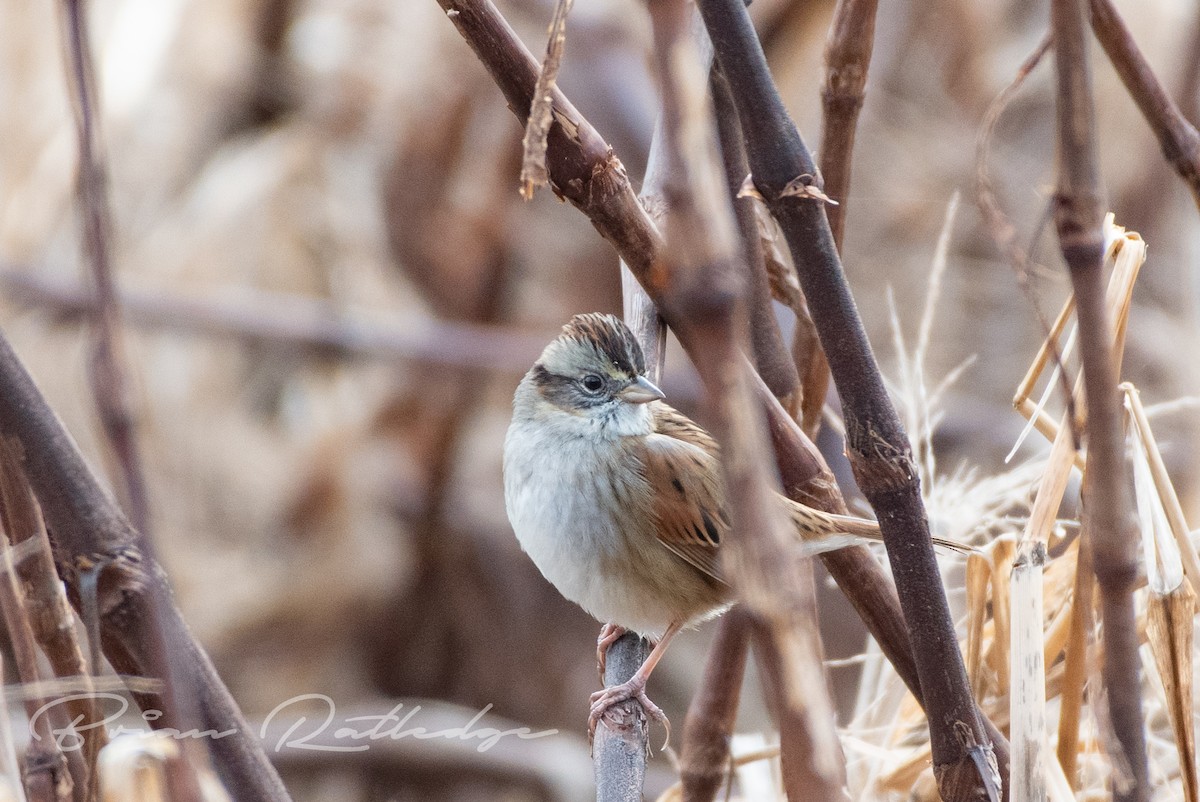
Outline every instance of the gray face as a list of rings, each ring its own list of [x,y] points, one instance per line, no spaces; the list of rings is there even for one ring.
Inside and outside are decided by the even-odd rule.
[[[533,369],[533,379],[545,399],[566,411],[596,413],[624,403],[615,396],[634,382],[646,368],[643,353],[633,334],[621,320],[613,316],[593,313],[574,317],[565,327],[561,335],[547,347]]]

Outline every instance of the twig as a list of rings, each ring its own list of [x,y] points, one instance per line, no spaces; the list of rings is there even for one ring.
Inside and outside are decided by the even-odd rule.
[[[1063,358],[1052,329],[1030,280],[1030,255],[1017,241],[1017,230],[1001,207],[991,176],[990,167],[991,140],[1001,115],[1025,80],[1049,50],[1053,42],[1053,34],[1048,32],[1035,49],[1019,67],[1015,76],[993,101],[986,112],[976,143],[976,200],[993,242],[1004,255],[1012,268],[1019,288],[1032,309],[1044,335],[1044,349],[1048,349],[1058,371],[1074,448],[1080,450],[1079,437],[1074,425],[1076,416],[1074,396],[1066,376]],[[1023,389],[1026,397],[1032,387]]]
[[[1164,157],[1188,186],[1198,207],[1200,207],[1200,133],[1185,117],[1153,71],[1138,47],[1125,23],[1110,0],[1090,0],[1091,24],[1096,37],[1105,51],[1125,86],[1158,140]]]
[[[111,220],[107,197],[107,169],[97,127],[94,77],[90,42],[83,0],[64,0],[70,87],[74,98],[79,158],[78,195],[84,222],[84,239],[97,303],[93,311],[93,348],[90,365],[94,398],[105,434],[120,467],[120,485],[131,521],[137,531],[147,535],[150,531],[147,493],[135,429],[135,419],[125,373],[120,356],[121,346],[119,339],[120,316],[111,264]]]
[[[802,387],[796,366],[787,350],[775,316],[764,257],[755,199],[739,192],[749,170],[741,128],[727,82],[718,70],[712,70],[709,83],[712,95],[727,184],[736,215],[742,249],[742,262],[746,269],[747,313],[750,324],[750,342],[756,368],[775,396],[794,418],[802,409],[802,400],[809,400],[809,386]],[[804,420],[810,419],[809,404],[804,404]],[[813,388],[820,393],[821,407],[824,400],[824,388]]]
[[[1111,722],[1123,754],[1112,755],[1114,799],[1144,801],[1150,792],[1139,679],[1138,637],[1131,594],[1137,574],[1138,541],[1123,453],[1116,372],[1106,312],[1104,307],[1102,209],[1091,85],[1081,0],[1053,0],[1052,11],[1058,80],[1059,177],[1055,209],[1055,220],[1063,255],[1069,269],[1076,299],[1083,376],[1087,406],[1088,468],[1085,479],[1085,535],[1089,538],[1101,599],[1105,643],[1104,678]]]
[[[839,203],[825,210],[837,250],[841,253],[857,120],[863,104],[873,44],[875,23],[878,0],[838,0],[825,49],[825,76],[821,91],[823,114],[820,144],[820,169],[826,193]]]
[[[142,550],[143,541],[89,470],[71,439],[30,378],[5,338],[0,337],[0,435],[17,438],[26,456],[26,472],[49,529],[54,533],[55,563],[77,609],[82,605],[80,584],[83,573],[97,572],[96,601],[104,651],[117,672],[148,677],[164,677],[164,651],[154,648],[155,607],[167,638],[166,653],[176,655],[181,682],[194,695],[199,711],[198,728],[230,733],[211,741],[210,747],[223,782],[241,800],[288,800],[288,794],[200,645],[194,640],[172,600],[162,568]],[[187,728],[169,708],[154,724],[160,727]],[[135,694],[144,707],[159,703],[153,695]]]
[[[535,188],[545,186],[549,180],[549,173],[546,166],[547,139],[552,120],[552,107],[553,95],[565,43],[565,27],[567,18],[574,0],[557,0],[550,26],[546,54],[539,73],[523,141],[523,159],[520,179],[522,196],[527,200],[532,199]]]
[[[739,0],[700,0],[699,5],[712,37],[718,62],[731,85],[745,135],[754,182],[785,233],[843,404],[847,430],[847,448],[858,483],[878,515],[908,625],[930,725],[934,769],[942,795],[947,800],[973,798],[982,791],[995,798],[1000,794],[994,752],[973,700],[935,558],[908,440],[887,394],[845,279],[825,216],[815,165],[780,100],[746,10]]]
[[[352,359],[427,362],[451,367],[523,374],[547,341],[545,334],[530,334],[504,327],[438,319],[414,320],[402,326],[357,318],[334,310],[326,303],[296,295],[258,291],[238,291],[238,298],[201,299],[128,288],[119,293],[125,321],[130,325],[234,340],[284,349],[310,351],[320,355]],[[57,280],[28,269],[0,270],[0,287],[7,299],[69,317],[88,314],[94,307],[93,295],[78,282]]]
[[[683,745],[680,761],[680,775],[683,797],[688,802],[711,802],[727,778],[730,759],[730,742],[733,732],[748,653],[751,618],[745,611],[735,607],[720,620],[697,691],[689,707],[685,723]]]

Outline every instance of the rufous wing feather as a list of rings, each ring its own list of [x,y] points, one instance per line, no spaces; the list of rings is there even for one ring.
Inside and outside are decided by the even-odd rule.
[[[719,563],[719,545],[729,529],[729,520],[724,505],[724,495],[720,486],[720,467],[717,461],[717,444],[705,431],[677,411],[663,404],[657,404],[655,411],[656,432],[637,443],[645,480],[650,484],[659,541],[677,555],[712,578],[723,581]]]
[[[710,576],[720,579],[718,548],[729,528],[720,479],[719,448],[715,440],[703,429],[673,408],[661,403],[654,406],[655,432],[639,443],[639,458],[644,467],[644,475],[651,487],[659,540],[680,557]],[[868,542],[883,542],[877,522],[855,517],[822,512],[779,496],[786,505],[797,534],[804,543],[804,552],[814,555]],[[933,543],[960,552],[976,551],[971,547],[933,537]]]

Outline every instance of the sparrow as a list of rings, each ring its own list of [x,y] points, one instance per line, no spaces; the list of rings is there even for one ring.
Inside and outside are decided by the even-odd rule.
[[[597,692],[590,697],[589,735],[610,706],[631,698],[638,700],[650,717],[669,727],[665,715],[645,694],[647,679],[677,632],[724,612],[736,600],[719,563],[720,548],[730,531],[717,443],[704,429],[663,401],[665,394],[646,378],[644,353],[632,331],[616,316],[595,313],[573,316],[521,381],[514,395],[512,420],[505,439],[503,467],[507,516],[522,548],[559,592],[605,624],[596,645],[602,675],[606,649],[628,630],[656,643],[646,660],[629,681]],[[818,511],[776,494],[808,555],[881,539],[876,522]]]

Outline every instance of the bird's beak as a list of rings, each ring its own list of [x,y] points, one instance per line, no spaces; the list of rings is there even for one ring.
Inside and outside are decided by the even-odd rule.
[[[636,380],[617,394],[620,399],[632,404],[641,404],[665,398],[665,394],[645,377],[639,375]]]

